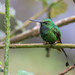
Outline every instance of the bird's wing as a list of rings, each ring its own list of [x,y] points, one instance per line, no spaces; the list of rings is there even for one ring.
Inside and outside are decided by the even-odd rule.
[[[61,41],[61,33],[58,27],[56,26],[55,25],[52,29],[52,32],[56,35],[57,41],[55,42],[59,43],[63,43]]]
[[[52,31],[56,37],[57,38],[56,43],[61,43],[61,33],[58,27],[56,26],[55,25],[52,29]],[[59,48],[56,50],[61,51],[61,49]]]

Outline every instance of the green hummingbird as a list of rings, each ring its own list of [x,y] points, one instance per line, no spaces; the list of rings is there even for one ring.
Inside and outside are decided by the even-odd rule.
[[[33,21],[41,23],[40,24],[40,34],[43,40],[49,43],[50,44],[55,44],[57,42],[58,43],[62,43],[61,40],[61,33],[59,28],[55,25],[51,19],[47,18],[45,19],[44,19],[40,21],[34,20],[30,20]],[[63,48],[60,48],[60,50],[62,50],[66,57],[66,59],[69,57],[67,55]],[[67,59],[66,65],[67,67],[69,65],[68,60]]]

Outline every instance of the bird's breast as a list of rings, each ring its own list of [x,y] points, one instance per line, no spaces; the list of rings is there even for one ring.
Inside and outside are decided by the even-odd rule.
[[[41,27],[40,28],[40,34],[43,40],[50,43],[54,43],[57,39],[55,35],[50,28],[43,26]]]
[[[46,36],[47,35],[49,30],[51,30],[49,28],[45,26],[41,26],[40,28],[40,32],[41,36]]]

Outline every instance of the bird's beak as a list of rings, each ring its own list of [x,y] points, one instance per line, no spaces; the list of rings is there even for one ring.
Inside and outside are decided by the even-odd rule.
[[[39,20],[35,20],[29,19],[30,21],[39,22],[40,23],[42,21]]]

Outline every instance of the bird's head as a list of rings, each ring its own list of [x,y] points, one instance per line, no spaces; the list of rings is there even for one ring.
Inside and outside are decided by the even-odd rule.
[[[46,19],[40,20],[31,20],[30,18],[30,21],[39,22],[41,26],[50,26],[54,25],[53,21],[51,19],[47,18]]]

